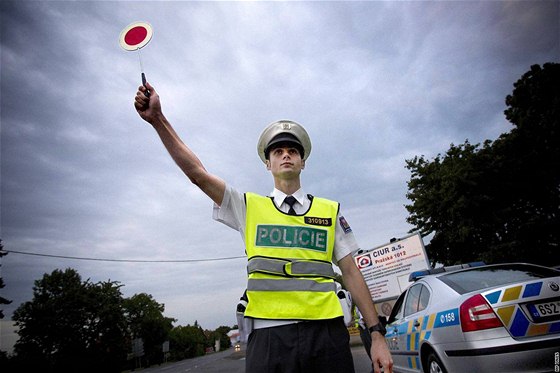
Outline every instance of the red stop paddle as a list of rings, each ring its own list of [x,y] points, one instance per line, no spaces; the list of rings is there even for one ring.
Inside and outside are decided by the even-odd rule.
[[[153,31],[151,25],[146,22],[134,22],[127,26],[121,33],[119,39],[119,43],[122,48],[127,51],[138,51],[141,73],[142,84],[146,87],[146,79],[140,53],[140,49],[147,45],[150,41],[153,35]],[[145,94],[149,99],[150,95],[150,91],[146,90]]]

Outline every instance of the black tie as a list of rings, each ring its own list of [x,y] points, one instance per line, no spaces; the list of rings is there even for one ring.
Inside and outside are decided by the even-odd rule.
[[[290,207],[288,213],[290,215],[297,215],[293,207],[294,205],[297,201],[295,197],[291,196],[287,196],[284,200],[284,202],[288,204]]]

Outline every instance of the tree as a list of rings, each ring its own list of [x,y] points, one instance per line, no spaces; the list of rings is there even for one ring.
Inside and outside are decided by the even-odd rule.
[[[143,293],[136,294],[130,298],[124,300],[124,305],[125,315],[132,334],[133,338],[142,338],[144,345],[144,360],[147,366],[153,363],[161,363],[163,360],[162,345],[169,337],[169,333],[173,327],[172,323],[177,320],[172,318],[164,317],[163,314],[165,308],[163,304],[158,303],[148,294]]]
[[[0,366],[7,366],[8,364],[8,356],[6,352],[1,350],[0,351]],[[9,253],[3,251],[3,246],[1,238],[0,240],[0,269],[1,271],[1,265],[2,267],[1,258]],[[11,303],[12,301],[0,296],[0,305],[6,305]],[[2,277],[0,275],[0,289],[4,289],[5,285]],[[4,318],[4,316],[3,309],[0,309],[0,320]]]
[[[220,345],[220,349],[226,349],[231,347],[231,341],[228,335],[226,334],[229,333],[232,329],[233,328],[226,326],[220,326],[214,331],[213,336],[213,340],[219,340]]]
[[[122,310],[122,298],[119,284],[115,282],[101,282],[93,285],[89,280],[82,282],[80,275],[74,270],[69,268],[64,271],[56,270],[49,275],[45,274],[41,280],[35,281],[32,301],[23,303],[14,313],[13,319],[19,328],[19,338],[14,347],[17,362],[22,370],[28,369],[39,370],[46,372],[119,372],[126,358],[127,346],[126,322]]]
[[[505,98],[508,107],[504,112],[507,119],[513,124],[514,128],[509,134],[500,136],[495,146],[503,156],[501,170],[504,171],[501,176],[505,183],[504,189],[508,189],[508,200],[502,202],[513,211],[514,219],[510,222],[509,239],[515,249],[522,249],[524,257],[529,258],[539,255],[537,261],[544,264],[551,264],[551,258],[557,257],[558,245],[560,241],[559,221],[560,217],[560,63],[548,63],[541,66],[535,65],[515,83],[513,93]],[[505,257],[511,247],[506,247],[504,251]]]
[[[0,270],[2,265],[1,262],[1,258],[8,254],[7,252],[3,251],[3,246],[1,238],[0,241]],[[10,304],[13,302],[12,301],[0,296],[0,305],[5,305]],[[4,289],[5,285],[2,277],[0,277],[0,289]],[[0,309],[0,319],[4,319],[4,314],[2,309]]]
[[[558,249],[559,238],[560,182],[560,142],[558,129],[560,125],[560,64],[545,64],[543,68],[535,65],[515,83],[513,94],[506,97],[506,117],[515,126],[511,132],[503,134],[494,142],[487,140],[482,144],[471,145],[467,140],[460,146],[452,145],[443,156],[439,154],[430,162],[421,156],[406,161],[406,166],[411,172],[407,197],[413,203],[405,206],[410,214],[407,219],[422,236],[434,234],[426,249],[432,262],[451,264],[476,260],[483,260],[487,262],[522,261],[550,264],[550,259]]]
[[[169,339],[170,337],[170,343],[171,359],[176,360],[182,360],[188,358],[192,358],[197,356],[201,356],[205,354],[205,348],[210,345],[203,330],[196,321],[192,327],[189,323],[187,326],[178,326],[173,328],[170,332]]]
[[[481,233],[485,225],[478,219],[482,209],[491,197],[485,193],[481,193],[480,186],[484,181],[482,168],[484,163],[477,160],[479,145],[472,145],[467,141],[463,144],[458,146],[452,145],[444,156],[439,155],[431,162],[426,161],[423,157],[416,157],[411,160],[407,160],[407,167],[412,171],[412,177],[408,183],[409,189],[407,197],[415,203],[406,207],[410,213],[407,221],[415,226],[422,236],[434,233],[431,243],[426,246],[429,258],[434,262],[446,263],[461,262],[472,260],[470,256],[477,257],[487,248]]]

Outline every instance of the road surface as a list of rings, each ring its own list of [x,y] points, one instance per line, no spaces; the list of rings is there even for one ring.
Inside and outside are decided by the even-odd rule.
[[[133,372],[144,373],[183,373],[187,372],[196,373],[220,373],[224,372],[233,373],[245,373],[245,350],[236,351],[232,348],[225,351],[214,353],[199,357],[178,362],[168,363],[143,369],[137,369]],[[355,370],[356,373],[371,373],[371,363],[358,336],[351,336],[351,348],[354,360]]]

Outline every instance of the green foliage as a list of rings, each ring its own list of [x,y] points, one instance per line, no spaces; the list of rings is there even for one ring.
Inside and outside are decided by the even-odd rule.
[[[220,349],[223,350],[231,347],[231,341],[229,337],[227,335],[228,332],[232,330],[232,328],[227,326],[220,326],[215,330],[214,335],[214,340],[219,340],[220,342]]]
[[[147,366],[153,363],[159,363],[163,362],[162,344],[168,339],[170,330],[173,328],[172,323],[176,320],[164,316],[163,313],[165,308],[163,304],[157,303],[150,294],[141,293],[124,300],[123,305],[127,322],[133,338],[141,338],[144,343],[144,360]]]
[[[487,262],[524,261],[551,265],[550,258],[555,257],[559,244],[560,176],[560,65],[549,63],[542,67],[535,65],[514,84],[515,90],[506,99],[507,109],[504,113],[514,126],[511,132],[502,135],[494,142],[487,140],[482,144],[473,145],[466,141],[458,146],[453,144],[443,156],[438,154],[431,162],[420,156],[406,161],[406,166],[411,172],[407,197],[413,203],[406,206],[410,214],[407,220],[423,236],[434,235],[426,250],[433,263],[452,264],[482,259]]]
[[[122,313],[122,299],[119,283],[109,282],[94,284],[88,281],[82,282],[79,274],[72,268],[64,271],[56,270],[50,275],[45,274],[41,280],[37,280],[33,289],[33,300],[22,304],[14,313],[13,319],[19,328],[18,333],[20,337],[15,346],[16,360],[29,369],[39,369],[46,372],[68,372],[72,371],[93,372],[97,371],[112,372],[120,371],[120,363],[126,358],[126,322]]]
[[[170,356],[172,361],[204,355],[207,347],[213,346],[215,340],[219,338],[222,349],[231,346],[227,334],[232,328],[221,326],[215,331],[204,331],[197,322],[193,325],[173,327],[175,319],[163,316],[165,306],[155,301],[151,295],[143,293],[123,299],[120,289],[122,285],[117,282],[104,282],[92,283],[88,280],[83,281],[77,271],[69,268],[64,271],[56,270],[34,283],[33,299],[20,305],[14,313],[13,319],[18,327],[19,339],[14,347],[14,355],[9,357],[6,353],[0,352],[0,365],[4,373],[27,371],[55,372],[59,373],[74,372],[120,372],[126,368],[131,369],[163,362],[162,344],[170,340]],[[132,342],[138,338],[142,339],[144,352],[141,358],[129,360],[133,351]]]
[[[186,358],[190,358],[203,355],[205,354],[205,349],[209,344],[202,328],[197,323],[193,326],[189,325],[185,326],[178,326],[172,329],[169,336],[170,343],[171,357],[172,360],[181,360]]]
[[[1,258],[4,256],[8,254],[8,253],[3,251],[3,246],[1,238],[0,241],[0,267],[2,266],[1,262]],[[0,296],[0,305],[5,304],[10,304],[12,301]],[[4,289],[5,285],[2,277],[0,277],[0,289]],[[2,309],[0,309],[0,319],[4,319],[4,314]]]

